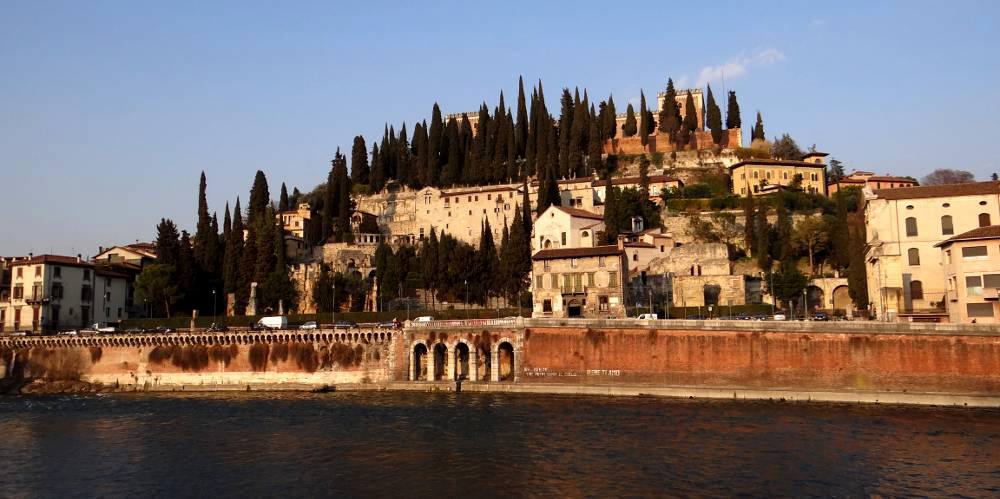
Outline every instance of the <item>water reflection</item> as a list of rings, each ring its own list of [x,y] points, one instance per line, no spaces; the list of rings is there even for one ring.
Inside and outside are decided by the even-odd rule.
[[[680,400],[644,398],[587,398],[497,394],[345,393],[325,394],[242,393],[238,394],[170,394],[0,399],[0,489],[3,496],[326,496],[567,496],[758,495],[998,495],[1000,489],[1000,411],[932,408]]]

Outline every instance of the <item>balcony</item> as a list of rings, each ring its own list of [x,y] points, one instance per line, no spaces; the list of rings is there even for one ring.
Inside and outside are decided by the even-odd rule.
[[[996,288],[984,288],[982,296],[984,300],[995,301],[1000,299],[1000,291]]]

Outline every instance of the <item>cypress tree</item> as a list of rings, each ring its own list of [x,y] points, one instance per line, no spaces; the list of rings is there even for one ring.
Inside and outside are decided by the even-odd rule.
[[[278,210],[280,212],[289,211],[289,198],[285,183],[283,182],[281,185]]]
[[[526,178],[523,184],[522,190],[521,211],[522,215],[521,220],[522,220],[524,233],[528,236],[525,236],[530,239],[533,230],[532,225],[531,209],[529,193],[529,186]]]
[[[530,105],[528,129],[524,153],[525,159],[525,175],[528,176],[534,175],[535,171],[536,152],[538,124],[538,117],[537,90],[533,88]]]
[[[483,288],[483,296],[488,299],[491,289],[497,289],[502,282],[497,276],[499,268],[499,260],[497,250],[490,225],[488,219],[484,219],[482,223],[480,240],[477,254],[478,264],[478,268],[481,278],[476,280],[480,287]]]
[[[218,232],[212,230],[212,221],[208,211],[206,192],[206,176],[202,171],[199,186],[198,217],[193,252],[196,268],[211,274],[216,271],[216,263],[218,256]]]
[[[264,214],[265,209],[269,206],[270,202],[269,191],[266,177],[262,171],[258,170],[256,173],[250,196],[248,207],[248,216],[247,218],[251,225]]]
[[[691,137],[698,127],[697,115],[692,93],[688,91],[685,103],[685,115],[683,119],[681,130],[681,137],[680,144],[684,146],[688,145]]]
[[[751,135],[751,141],[755,141],[759,140],[762,141],[766,139],[764,128],[762,120],[761,114],[758,110],[756,117],[756,122],[753,128]]]
[[[617,117],[615,105],[613,99],[613,95],[609,95],[607,107],[607,121],[605,125],[606,129],[606,138],[613,139],[617,137]]]
[[[235,292],[237,287],[243,242],[243,229],[244,229],[239,199],[238,196],[235,205],[232,226],[226,239],[226,247],[223,266],[223,289],[226,294]]]
[[[721,111],[714,98],[714,96],[710,85],[707,86],[707,106],[705,123],[711,132],[714,143],[719,144],[722,142],[722,122]]]
[[[519,76],[518,88],[517,107],[516,122],[514,132],[514,142],[517,157],[524,158],[527,145],[528,133],[529,128],[528,123],[528,118],[526,101],[524,89],[523,78]]]
[[[433,107],[432,118],[428,135],[428,149],[427,178],[422,182],[426,185],[439,186],[438,182],[440,167],[444,162],[446,158],[441,158],[441,150],[444,132],[444,127],[439,106],[436,102]]]
[[[600,120],[592,120],[590,125],[588,145],[588,153],[587,168],[590,173],[597,172],[602,176],[604,169],[601,160],[603,142],[601,139],[598,122]]]
[[[623,137],[630,137],[635,136],[638,132],[638,127],[635,114],[633,107],[630,102],[627,107],[626,118],[625,122],[623,126]]]
[[[741,124],[740,109],[737,100],[736,93],[733,91],[729,91],[728,98],[726,120],[726,129],[732,129],[741,128]]]
[[[351,166],[351,176],[353,183],[364,185],[369,185],[370,169],[368,159],[367,145],[362,135],[358,135],[353,139]]]
[[[410,185],[412,172],[411,169],[411,158],[406,125],[404,122],[396,142],[397,155],[395,177],[402,185]]]
[[[495,286],[498,295],[502,295],[508,298],[512,296],[512,283],[514,274],[512,266],[514,257],[512,253],[513,247],[510,243],[510,230],[505,218],[503,229],[501,235],[501,240],[499,250],[499,259],[498,268],[495,274],[496,281]],[[519,215],[520,211],[516,209],[515,217]],[[515,218],[515,224],[519,224],[521,222]]]
[[[373,144],[372,149],[372,156],[369,180],[369,192],[373,194],[380,192],[384,186],[385,180],[385,171],[382,151],[381,153],[377,144]]]
[[[257,220],[256,259],[254,269],[254,280],[259,283],[264,283],[270,273],[274,270],[276,262],[276,253],[275,249],[278,243],[274,242],[276,238],[281,238],[273,218],[265,215],[273,215],[271,208],[267,206],[264,216]]]
[[[771,230],[767,218],[768,208],[766,204],[762,204],[759,209],[754,218],[754,237],[756,242],[753,249],[758,267],[764,272],[769,272],[773,263],[771,239]]]
[[[418,123],[414,130],[414,136],[412,144],[414,160],[413,182],[411,187],[416,188],[424,187],[427,176],[427,164],[428,156],[426,127],[426,123]]]
[[[640,94],[640,112],[639,131],[641,143],[645,147],[648,143],[648,129],[649,125],[647,121],[648,119],[648,113],[644,93],[641,89]]]
[[[339,151],[339,148],[334,158],[331,162],[331,167],[327,177],[327,181],[323,191],[323,201],[322,212],[320,222],[320,241],[324,243],[328,242],[333,232],[334,222],[339,204],[339,187],[336,175]],[[251,226],[255,225],[251,222]]]
[[[650,160],[644,153],[639,160],[639,188],[643,199],[648,199],[649,195],[649,174]]]
[[[180,235],[174,222],[169,219],[161,219],[161,222],[156,226],[157,235],[155,243],[158,257],[157,263],[177,267],[179,259],[180,246],[179,239]]]
[[[671,141],[677,140],[678,131],[681,127],[681,120],[679,110],[676,103],[676,99],[677,95],[672,80],[668,78],[668,82],[662,107],[659,114],[659,132]]]
[[[561,99],[561,111],[558,132],[558,163],[559,167],[557,177],[569,178],[570,170],[570,144],[572,133],[573,119],[576,111],[573,98],[568,89],[564,87]]]
[[[196,293],[195,284],[197,276],[197,265],[190,236],[186,230],[182,230],[180,238],[176,276],[178,292],[184,296],[185,309],[191,310],[197,303],[195,293]]]
[[[248,216],[245,225],[247,229],[242,249],[240,252],[240,259],[237,274],[237,282],[235,291],[236,295],[237,313],[242,314],[249,302],[250,290],[251,285],[255,280],[255,270],[257,258],[257,251],[256,228]]]
[[[462,156],[459,141],[458,125],[456,120],[453,118],[448,121],[446,130],[445,139],[442,144],[441,152],[446,154],[447,162],[441,173],[440,185],[444,187],[451,187],[461,179],[462,169]]]
[[[440,284],[440,277],[438,263],[439,258],[438,253],[438,248],[439,244],[436,229],[432,226],[429,238],[426,243],[422,248],[421,255],[422,274],[424,279],[424,287],[431,291],[432,303],[432,309],[434,304],[434,296]]]

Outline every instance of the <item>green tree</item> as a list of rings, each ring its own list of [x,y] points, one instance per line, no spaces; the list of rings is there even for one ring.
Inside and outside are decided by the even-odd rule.
[[[225,294],[236,292],[237,287],[240,263],[244,237],[243,232],[244,228],[239,197],[237,197],[234,210],[233,209],[234,217],[231,229],[226,239],[226,244],[223,262],[223,289]]]
[[[631,137],[636,135],[638,131],[638,127],[634,110],[631,102],[627,107],[625,124],[623,126],[623,137]]]
[[[639,131],[641,143],[645,147],[648,143],[648,127],[649,129],[647,107],[644,93],[641,89],[640,94],[640,112]]]
[[[281,186],[278,209],[279,212],[289,211],[289,196],[284,181]]]
[[[830,183],[839,182],[845,175],[843,164],[838,160],[834,158],[831,158],[828,175],[828,179]]]
[[[924,185],[940,185],[951,184],[970,183],[975,181],[974,175],[970,172],[962,170],[948,169],[936,169],[924,177],[920,182]]]
[[[370,173],[370,169],[368,161],[368,151],[364,136],[358,135],[353,139],[351,162],[351,176],[353,183],[363,185],[369,184]]]
[[[136,301],[146,301],[156,307],[162,305],[164,313],[168,319],[171,315],[171,307],[183,298],[176,283],[174,266],[158,263],[154,263],[144,267],[134,283]]]
[[[788,160],[799,160],[803,157],[803,153],[792,137],[786,133],[774,141],[771,152],[773,157],[777,159]]]
[[[728,96],[726,119],[726,129],[734,129],[741,128],[741,121],[740,110],[735,91],[729,91]],[[760,139],[763,140],[763,131]],[[759,112],[758,114],[758,122],[759,120]]]
[[[674,141],[678,139],[678,132],[681,126],[681,116],[676,102],[677,98],[677,93],[672,80],[668,78],[668,82],[662,107],[659,114],[659,131],[667,140]]]
[[[758,110],[756,118],[756,122],[752,130],[751,137],[751,141],[762,141],[766,140],[764,128],[762,120],[761,114]]]
[[[270,204],[269,190],[266,177],[262,171],[258,170],[256,173],[250,196],[248,207],[248,214],[247,221],[252,224],[256,222],[264,213],[266,209]]]
[[[795,227],[793,234],[793,240],[796,245],[804,250],[808,254],[809,261],[810,275],[816,275],[816,263],[815,259],[816,253],[825,249],[830,241],[828,229],[830,225],[826,219],[814,216],[806,218],[799,222]]]
[[[716,102],[710,85],[707,86],[707,96],[706,125],[711,132],[714,143],[719,144],[722,142],[723,132],[721,110]]]
[[[613,96],[609,96],[608,102],[606,107],[607,113],[607,120],[605,124],[606,134],[604,138],[613,139],[617,137],[617,114],[613,98]],[[634,112],[633,114],[633,122],[634,120]]]
[[[756,222],[756,218],[757,214],[753,194],[749,193],[743,200],[744,222],[744,239],[743,244],[747,251],[748,255],[753,255],[752,249],[754,245],[754,230]]]
[[[773,282],[774,289],[770,289],[769,292],[778,299],[786,303],[790,303],[801,298],[804,291],[808,283],[808,279],[795,265],[793,261],[782,261],[778,271],[771,273],[766,281]]]
[[[517,156],[523,158],[525,154],[526,146],[528,138],[528,131],[529,127],[526,100],[523,81],[523,77],[519,76],[518,89],[516,123],[514,129],[514,143],[516,148]]]
[[[865,257],[866,235],[863,211],[859,210],[849,216],[850,223],[848,232],[850,240],[848,246],[850,253],[850,262],[848,272],[848,288],[850,297],[857,308],[864,310],[869,308],[869,297],[868,292],[866,262]]]
[[[685,112],[680,131],[680,140],[678,141],[680,145],[687,146],[693,133],[697,130],[698,126],[697,114],[694,103],[693,97],[691,92],[687,92],[687,96],[685,100]]]
[[[639,163],[639,191],[643,196],[648,197],[649,195],[649,175],[650,159],[644,154],[640,156]]]
[[[180,245],[179,241],[180,235],[176,225],[171,219],[161,219],[161,222],[156,226],[157,234],[155,244],[158,256],[157,261],[162,264],[168,265],[176,268],[178,264],[179,260]]]

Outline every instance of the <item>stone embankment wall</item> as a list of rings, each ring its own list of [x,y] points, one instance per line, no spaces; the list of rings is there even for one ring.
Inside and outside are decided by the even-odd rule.
[[[0,371],[7,379],[39,379],[53,381],[82,381],[129,389],[215,389],[289,385],[318,386],[348,383],[374,383],[389,381],[394,359],[392,331],[318,332],[280,331],[275,332],[149,335],[66,338],[4,338],[0,343]]]
[[[802,390],[854,390],[931,392],[1000,395],[1000,338],[995,331],[985,331],[981,334],[929,334],[925,332],[859,331],[838,331],[838,324],[792,323],[773,325],[766,323],[750,323],[751,327],[679,328],[659,325],[645,328],[608,325],[591,327],[528,327],[525,332],[519,381],[576,384],[648,383],[661,385],[754,388],[784,388]]]

